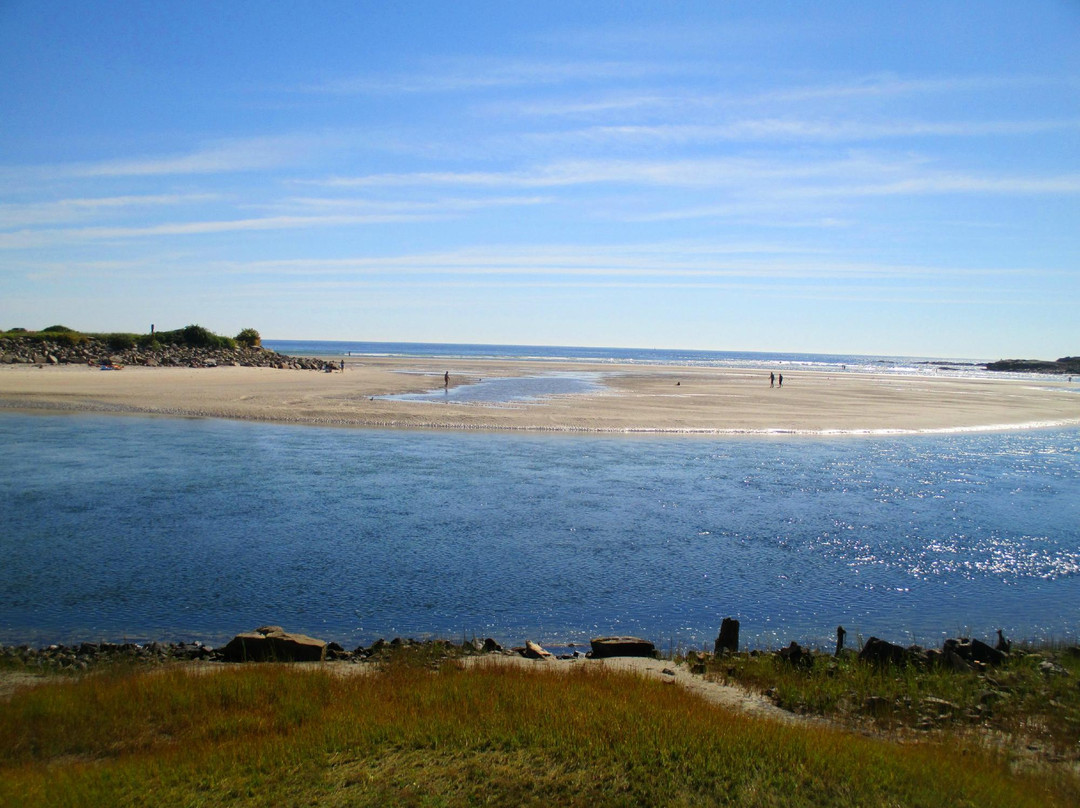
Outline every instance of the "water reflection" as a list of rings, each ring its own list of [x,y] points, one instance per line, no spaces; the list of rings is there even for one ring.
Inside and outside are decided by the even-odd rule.
[[[533,402],[557,395],[592,393],[601,391],[605,389],[601,381],[602,374],[592,373],[553,373],[540,376],[483,379],[474,383],[447,388],[440,388],[422,393],[409,393],[376,397],[383,400],[480,404],[494,405]]]

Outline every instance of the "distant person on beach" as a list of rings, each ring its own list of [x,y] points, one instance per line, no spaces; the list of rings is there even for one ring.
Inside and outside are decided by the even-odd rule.
[[[771,372],[770,373],[770,387],[774,387],[775,385],[775,373]]]
[[[783,375],[779,373],[778,380],[778,386],[782,388],[783,380]]]
[[[340,362],[340,370],[343,372],[345,368],[345,361],[343,358]]]
[[[448,389],[449,381],[449,375],[448,370],[444,375],[444,388]]]

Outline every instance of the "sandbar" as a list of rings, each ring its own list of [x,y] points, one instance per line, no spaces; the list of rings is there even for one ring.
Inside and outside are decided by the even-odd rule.
[[[1080,425],[1080,394],[1062,379],[972,378],[785,370],[783,387],[769,387],[769,367],[759,369],[473,359],[429,359],[409,357],[347,358],[344,373],[239,367],[195,368],[152,368],[132,366],[114,372],[87,366],[0,366],[0,407],[11,409],[224,418],[300,424],[390,428],[611,433],[734,435],[802,435],[924,433],[951,431],[982,431]],[[441,389],[445,372],[451,373],[451,387],[497,377],[533,376],[550,373],[596,374],[603,387],[597,391],[501,405],[387,400],[378,396]]]

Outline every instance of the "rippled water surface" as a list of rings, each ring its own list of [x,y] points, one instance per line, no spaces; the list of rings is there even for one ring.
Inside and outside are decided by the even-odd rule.
[[[488,636],[515,643],[533,637],[556,645],[609,633],[641,634],[663,645],[711,643],[724,615],[741,618],[743,639],[756,646],[797,640],[827,643],[841,622],[850,632],[931,643],[964,630],[987,636],[1000,626],[1019,639],[1075,638],[1080,628],[1080,430],[926,437],[741,439],[586,437],[331,429],[200,420],[5,414],[0,415],[0,552],[0,641],[37,643],[75,639],[205,639],[215,642],[256,625],[275,623],[348,644],[395,636]]]

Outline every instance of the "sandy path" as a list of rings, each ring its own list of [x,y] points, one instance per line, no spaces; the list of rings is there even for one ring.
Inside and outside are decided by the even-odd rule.
[[[583,668],[605,668],[638,675],[679,686],[708,702],[732,711],[790,724],[826,724],[825,719],[795,714],[779,708],[764,696],[741,688],[705,679],[702,675],[692,673],[684,663],[640,657],[619,657],[596,660],[587,658],[534,660],[519,656],[496,654],[464,658],[466,666],[511,665],[531,670],[552,670],[567,673]]]
[[[83,366],[0,366],[0,406],[41,410],[196,416],[327,425],[613,433],[800,434],[913,432],[960,429],[991,429],[1080,424],[1080,396],[1063,380],[1031,381],[892,376],[846,373],[786,372],[784,388],[770,388],[767,368],[758,371],[690,367],[470,360],[437,361],[414,358],[368,358],[350,363],[344,373],[245,368],[178,369],[131,367],[110,373]],[[487,378],[550,373],[598,374],[604,385],[602,392],[559,396],[511,406],[395,401],[373,398],[381,395],[439,389],[445,372],[450,371],[452,387]]]

